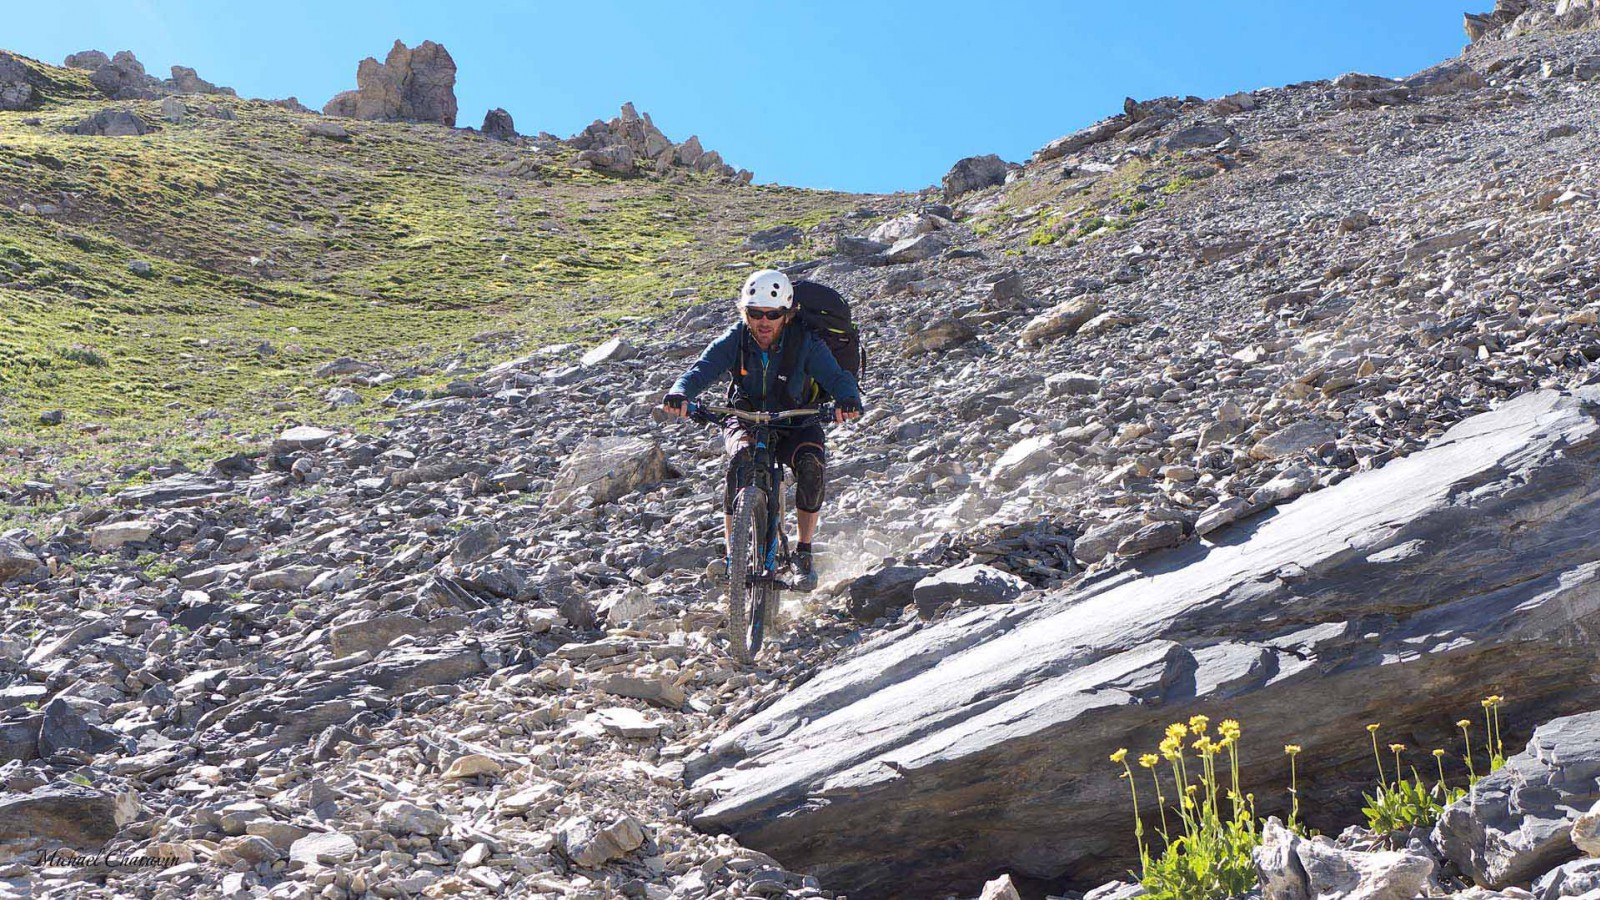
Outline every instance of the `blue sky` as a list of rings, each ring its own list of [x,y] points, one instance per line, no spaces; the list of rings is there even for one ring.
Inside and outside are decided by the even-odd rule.
[[[383,57],[395,39],[444,43],[458,64],[459,125],[477,127],[489,107],[506,107],[522,133],[549,131],[565,138],[631,100],[675,141],[695,133],[733,165],[753,169],[757,182],[862,191],[912,190],[935,183],[962,156],[993,153],[1017,162],[1052,139],[1119,110],[1124,96],[1198,95],[1206,97],[1359,71],[1402,76],[1457,54],[1465,43],[1460,13],[1491,9],[1491,0],[1256,0],[1144,0],[1140,2],[888,2],[817,0],[807,3],[583,0],[540,2],[278,0],[272,3],[183,0],[75,0],[24,4],[8,10],[4,48],[59,64],[67,53],[82,49],[133,50],[150,72],[165,77],[172,63],[193,66],[202,77],[253,97],[296,96],[314,108],[355,83],[355,65],[364,56]]]

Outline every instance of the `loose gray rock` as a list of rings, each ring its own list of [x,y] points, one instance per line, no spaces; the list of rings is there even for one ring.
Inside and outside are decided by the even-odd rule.
[[[952,200],[963,194],[1004,183],[1007,172],[1007,165],[998,155],[991,155],[968,157],[958,161],[942,179],[943,192],[946,200]]]
[[[1537,727],[1525,750],[1508,758],[1501,770],[1482,776],[1469,796],[1445,809],[1432,836],[1441,853],[1477,883],[1494,888],[1525,882],[1578,855],[1571,832],[1582,811],[1594,807],[1600,796],[1600,712],[1558,718]]]
[[[495,108],[487,112],[480,131],[487,137],[497,140],[510,142],[515,141],[518,137],[511,114],[502,108]]]
[[[1320,897],[1358,898],[1362,900],[1411,900],[1421,894],[1434,875],[1435,863],[1428,856],[1408,850],[1393,852],[1364,852],[1341,849],[1326,837],[1303,839],[1289,831],[1275,817],[1263,826],[1261,845],[1254,852],[1253,856],[1261,882],[1263,900],[1308,900]]]
[[[947,569],[928,576],[917,582],[911,594],[922,618],[932,618],[939,609],[950,604],[983,605],[1012,602],[1029,589],[1029,585],[1019,577],[986,565],[968,565]]]
[[[563,820],[556,828],[557,847],[575,864],[587,868],[595,868],[627,855],[644,844],[645,837],[643,829],[639,822],[631,816],[623,814],[615,817],[607,822],[586,816],[576,816]]]
[[[556,508],[571,508],[609,503],[643,486],[660,482],[668,477],[669,470],[661,447],[653,441],[638,438],[616,437],[600,439],[577,449],[565,462],[551,487],[549,504]]]
[[[123,109],[103,109],[82,120],[63,129],[67,133],[79,135],[116,137],[145,135],[151,132],[151,127],[140,117],[131,111]]]
[[[0,792],[0,840],[21,842],[42,839],[85,850],[99,848],[114,837],[121,823],[118,800],[113,794],[74,784],[57,783],[39,787],[27,793]]]

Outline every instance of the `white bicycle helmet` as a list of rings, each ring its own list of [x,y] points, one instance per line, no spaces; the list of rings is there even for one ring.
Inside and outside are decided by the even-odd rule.
[[[782,271],[768,269],[754,272],[743,282],[737,303],[741,309],[749,307],[763,308],[790,309],[793,305],[794,293],[793,286],[789,278]]]

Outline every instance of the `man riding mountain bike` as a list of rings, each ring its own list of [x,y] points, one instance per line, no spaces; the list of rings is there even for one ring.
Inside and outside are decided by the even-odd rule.
[[[861,415],[862,403],[856,378],[841,366],[828,346],[811,330],[791,324],[795,316],[793,285],[787,276],[776,270],[761,270],[746,278],[737,302],[741,320],[715,339],[666,394],[661,408],[670,415],[686,416],[689,402],[726,373],[733,373],[733,406],[751,411],[777,412],[802,407],[802,390],[810,378],[835,398],[835,422],[854,419]],[[805,427],[786,431],[774,439],[773,452],[795,474],[798,541],[794,561],[800,577],[794,588],[809,591],[818,584],[812,557],[812,546],[824,497],[826,452],[822,424],[814,421]],[[725,446],[730,459],[724,496],[725,550],[720,572],[727,571],[726,549],[731,543],[734,501],[738,486],[746,481],[753,458],[753,435],[742,421],[731,418],[724,429]],[[795,361],[791,371],[781,371],[790,357]]]

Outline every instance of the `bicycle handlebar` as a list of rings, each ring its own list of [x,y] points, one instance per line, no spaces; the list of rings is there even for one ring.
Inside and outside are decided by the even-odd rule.
[[[825,407],[800,408],[776,412],[747,411],[731,407],[704,405],[690,403],[691,412],[698,410],[707,413],[734,417],[746,421],[759,424],[768,424],[779,420],[806,417],[819,415],[830,410]]]
[[[773,412],[748,411],[730,407],[698,404],[690,400],[686,405],[687,415],[694,420],[714,424],[724,421],[730,417],[752,423],[778,427],[797,427],[803,423],[784,420],[810,419],[814,417],[831,418],[833,404],[827,403],[812,407]]]

